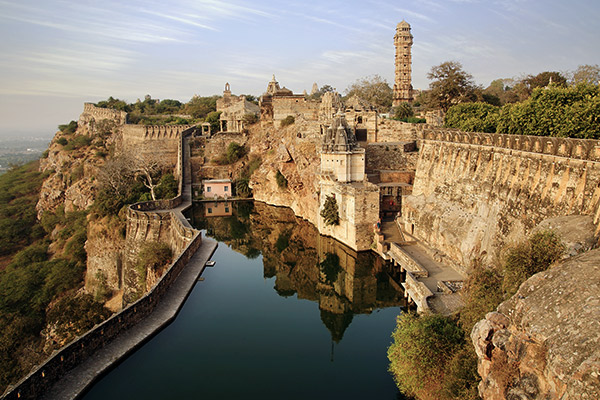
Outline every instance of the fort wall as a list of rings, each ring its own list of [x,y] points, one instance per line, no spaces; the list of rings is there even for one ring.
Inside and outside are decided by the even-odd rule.
[[[441,129],[426,129],[419,143],[420,149],[412,195],[404,199],[402,215],[405,230],[437,250],[438,256],[455,265],[464,271],[474,258],[482,257],[486,261],[491,261],[502,247],[522,239],[536,225],[544,219],[557,216],[575,214],[593,215],[596,225],[599,219],[600,187],[600,142],[595,140],[472,133]]]

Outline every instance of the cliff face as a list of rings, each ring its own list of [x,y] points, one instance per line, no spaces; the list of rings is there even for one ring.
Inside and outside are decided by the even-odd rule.
[[[252,175],[250,184],[253,191],[254,199],[270,204],[290,207],[297,216],[304,218],[317,226],[319,203],[319,186],[318,173],[320,165],[320,148],[321,144],[320,127],[317,122],[305,121],[299,117],[294,124],[283,129],[261,128],[257,125],[251,130],[248,142],[250,152],[261,156],[262,163],[259,169]],[[287,188],[280,188],[275,179],[278,169],[288,181]]]
[[[572,258],[557,266],[533,276],[524,283],[513,297],[500,305],[497,312],[490,313],[474,327],[471,337],[478,356],[478,372],[483,377],[478,389],[484,399],[599,399],[600,393],[600,248]]]

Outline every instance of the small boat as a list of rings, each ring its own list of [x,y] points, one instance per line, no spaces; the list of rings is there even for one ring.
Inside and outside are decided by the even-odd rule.
[[[210,260],[206,262],[205,265],[205,266],[209,267],[213,267],[216,263],[215,261],[211,260]]]

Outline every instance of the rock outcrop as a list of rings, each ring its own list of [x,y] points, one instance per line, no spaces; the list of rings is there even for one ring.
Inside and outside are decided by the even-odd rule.
[[[498,307],[498,311],[487,314],[485,319],[476,324],[471,334],[478,358],[478,372],[483,377],[479,387],[480,395],[485,399],[600,399],[600,249],[596,249],[574,257],[546,271],[536,274],[522,284],[517,293]]]

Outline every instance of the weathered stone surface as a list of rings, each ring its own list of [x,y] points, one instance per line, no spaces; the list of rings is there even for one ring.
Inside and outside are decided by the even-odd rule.
[[[569,259],[546,271],[536,274],[522,284],[517,293],[498,307],[498,312],[490,313],[472,329],[471,337],[479,359],[478,370],[482,378],[479,389],[483,399],[600,399],[600,248]]]
[[[592,216],[580,215],[571,215],[547,219],[541,222],[533,231],[550,229],[558,234],[566,248],[564,258],[568,258],[589,250],[596,246],[598,242],[598,237],[594,233],[596,229]]]
[[[505,143],[506,148],[480,145],[472,142],[483,141],[505,140],[502,136],[480,134],[475,138],[464,135],[465,143],[450,141],[442,141],[443,135],[431,136],[436,139],[419,141],[419,156],[412,195],[407,197],[403,204],[403,218],[406,230],[447,256],[447,260],[461,266],[468,266],[473,259],[480,257],[490,262],[503,246],[517,241],[529,234],[534,227],[544,219],[572,214],[579,215],[596,215],[599,203],[600,164],[570,158],[513,149],[518,143]],[[532,139],[524,136],[523,141]]]

